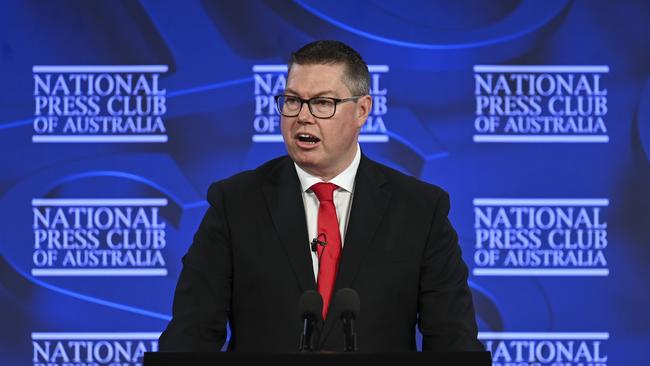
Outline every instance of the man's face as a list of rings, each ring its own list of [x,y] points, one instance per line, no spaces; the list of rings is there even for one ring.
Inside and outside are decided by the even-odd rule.
[[[310,112],[307,104],[303,105],[299,115],[295,117],[281,117],[281,128],[285,144],[289,155],[302,169],[325,180],[329,180],[344,170],[352,161],[355,155],[359,132],[367,117],[371,106],[371,99],[368,95],[356,100],[337,104],[335,115],[328,119],[320,119],[313,116]],[[341,99],[353,96],[343,81],[345,66],[341,64],[323,64],[303,65],[293,64],[287,80],[285,94],[307,99],[315,97],[329,97]]]

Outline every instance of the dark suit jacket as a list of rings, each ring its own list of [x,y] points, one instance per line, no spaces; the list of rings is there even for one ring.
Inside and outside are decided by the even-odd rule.
[[[244,172],[211,185],[208,192],[209,207],[195,235],[193,243],[183,259],[183,268],[177,285],[173,307],[173,318],[159,340],[160,351],[218,351],[225,341],[227,321],[232,332],[228,350],[237,351],[296,352],[302,325],[298,313],[299,298],[304,291],[316,288],[300,184],[292,160],[286,156],[268,162],[255,170]],[[416,350],[415,326],[418,325],[423,337],[422,350],[484,350],[477,340],[477,329],[472,298],[467,283],[467,268],[461,257],[456,234],[447,218],[449,207],[448,195],[442,190],[362,157],[356,177],[352,206],[335,289],[350,287],[358,292],[361,305],[356,324],[358,349],[363,352]],[[329,316],[321,330],[320,347],[327,350],[343,350],[343,334],[341,322]]]

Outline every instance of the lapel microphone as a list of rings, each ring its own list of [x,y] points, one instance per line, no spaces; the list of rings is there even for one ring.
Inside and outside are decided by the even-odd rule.
[[[317,252],[317,246],[320,245],[324,248],[327,246],[326,238],[326,234],[324,233],[319,233],[317,237],[313,238],[311,242],[311,249],[313,252]],[[322,235],[326,241],[321,241],[320,239]]]

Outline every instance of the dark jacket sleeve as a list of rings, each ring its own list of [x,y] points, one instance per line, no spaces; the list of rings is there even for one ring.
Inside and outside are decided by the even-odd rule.
[[[224,207],[224,195],[218,184],[213,184],[208,191],[209,206],[195,235],[191,246],[183,259],[183,267],[175,290],[172,314],[172,319],[159,339],[159,351],[219,351],[225,342],[232,283],[232,254],[230,238]]]
[[[467,282],[468,270],[462,258],[457,235],[447,217],[450,207],[448,194],[444,192],[438,200],[433,217],[430,231],[425,249],[420,275],[419,316],[418,323],[422,338],[422,351],[481,351],[485,348],[477,339],[477,328],[472,298]]]

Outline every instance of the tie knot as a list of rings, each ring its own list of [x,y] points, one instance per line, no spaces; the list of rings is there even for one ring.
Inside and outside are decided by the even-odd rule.
[[[335,184],[331,183],[320,182],[315,184],[310,187],[311,189],[316,195],[319,201],[319,202],[328,201],[333,201],[333,193],[336,188],[339,188]]]

